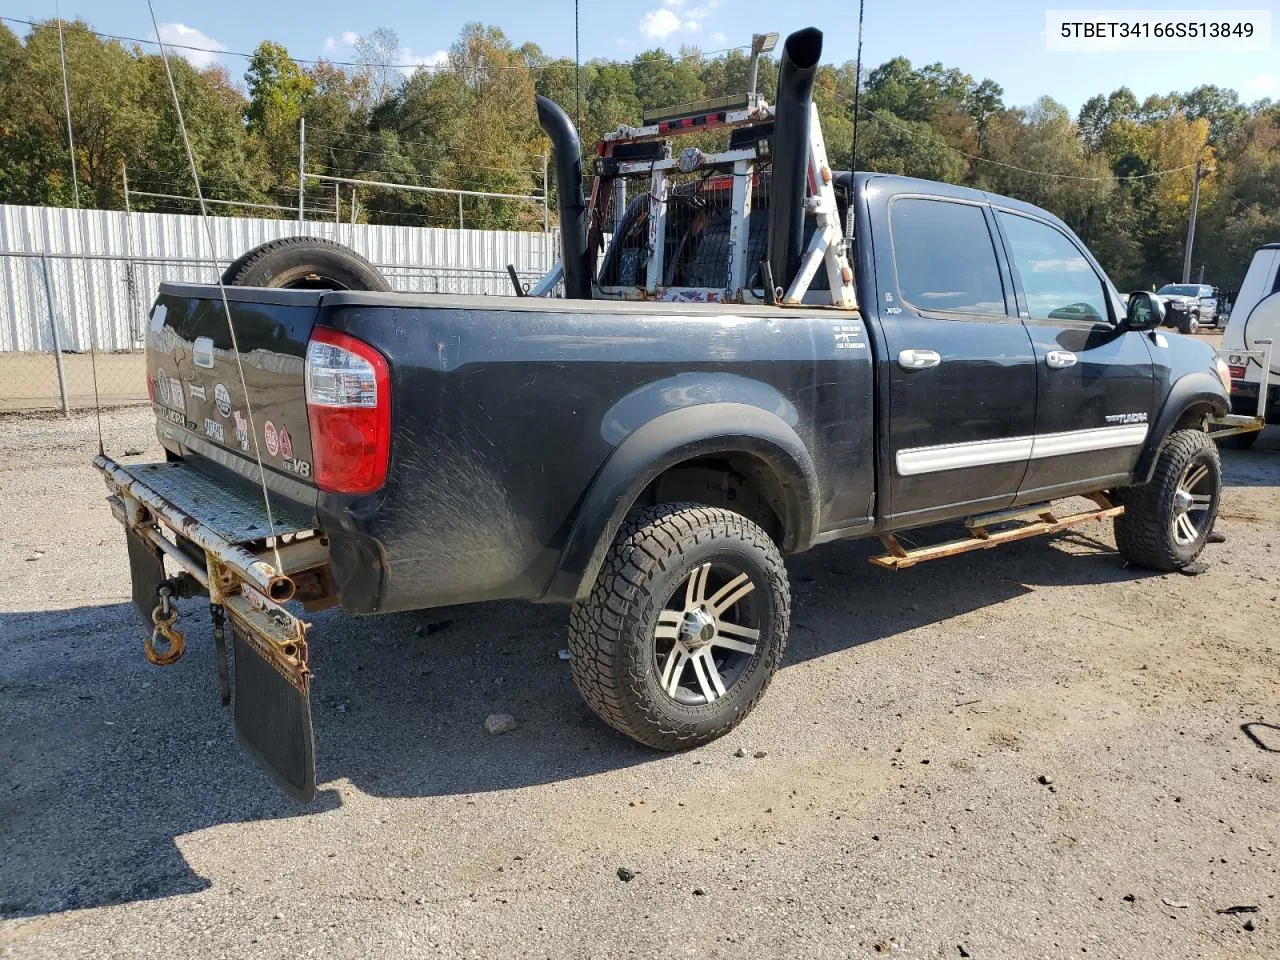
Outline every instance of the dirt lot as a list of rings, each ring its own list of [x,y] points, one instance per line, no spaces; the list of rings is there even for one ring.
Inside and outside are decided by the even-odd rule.
[[[1280,955],[1280,666],[1280,439],[1274,428],[1251,453],[1225,452],[1224,544],[1208,547],[1209,572],[1196,578],[1123,569],[1105,525],[895,574],[868,566],[870,544],[834,544],[788,561],[796,598],[788,659],[760,708],[730,737],[686,756],[655,755],[610,732],[585,710],[560,659],[566,610],[508,603],[355,621],[332,612],[317,616],[312,641],[321,798],[304,809],[279,796],[237,748],[218,696],[205,614],[188,601],[189,654],[172,669],[147,666],[131,606],[123,541],[88,462],[94,448],[92,416],[71,421],[0,419],[0,954],[18,957],[674,957],[1192,957]],[[108,415],[109,453],[135,445],[155,456],[146,410]],[[502,737],[485,734],[482,721],[493,710],[513,713],[520,726]]]

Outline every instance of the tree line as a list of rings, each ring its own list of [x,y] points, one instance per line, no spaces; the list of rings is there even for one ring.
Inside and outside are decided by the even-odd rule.
[[[641,109],[745,92],[749,59],[740,49],[709,57],[690,47],[675,55],[655,48],[628,61],[592,60],[576,71],[572,59],[548,57],[536,44],[516,45],[494,26],[466,25],[443,62],[416,70],[395,65],[400,40],[384,27],[358,41],[353,63],[298,62],[278,43],[263,40],[247,59],[242,78],[220,65],[197,69],[178,55],[169,60],[206,197],[221,201],[297,207],[300,121],[305,120],[307,173],[387,182],[527,195],[541,191],[547,142],[535,120],[534,93],[545,94],[577,116],[587,157],[601,133],[640,120]],[[1209,85],[1139,100],[1127,87],[1089,99],[1076,116],[1047,96],[1026,108],[1007,105],[1000,84],[937,63],[918,67],[899,56],[865,72],[859,98],[857,167],[960,183],[1020,198],[1055,212],[1079,233],[1123,290],[1179,280],[1196,161],[1204,169],[1193,274],[1228,289],[1238,285],[1254,248],[1280,238],[1280,104],[1265,100],[1246,105],[1235,91]],[[81,203],[122,210],[126,171],[133,209],[193,212],[192,204],[136,194],[195,194],[163,63],[155,50],[97,35],[82,20],[63,27]],[[0,24],[0,202],[67,206],[73,202],[57,25],[37,23],[23,39]],[[361,222],[456,226],[459,202],[454,196],[371,189],[359,191],[356,215]],[[833,166],[849,168],[853,143],[854,64],[821,66],[814,91]],[[541,229],[543,211],[535,204],[467,196],[463,202],[463,221],[470,227]],[[335,215],[333,188],[308,180],[307,203],[316,217]],[[760,93],[773,99],[776,62],[760,69]],[[351,217],[351,195],[343,189],[336,199],[338,217]],[[263,215],[249,207],[219,206],[217,212]]]

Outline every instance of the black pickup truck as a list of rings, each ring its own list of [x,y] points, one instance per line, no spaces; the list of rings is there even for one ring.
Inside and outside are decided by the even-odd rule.
[[[147,365],[166,463],[127,467],[98,458],[128,536],[136,599],[155,625],[146,653],[163,664],[182,652],[174,598],[208,594],[221,653],[225,617],[235,640],[235,725],[241,740],[279,784],[301,799],[314,792],[306,628],[297,611],[335,603],[357,616],[508,598],[570,605],[571,673],[590,706],[609,724],[654,748],[687,749],[723,735],[751,710],[783,658],[791,603],[783,557],[841,538],[881,537],[884,566],[899,567],[1101,517],[1114,518],[1117,547],[1127,561],[1167,572],[1195,560],[1214,524],[1222,484],[1218,455],[1205,427],[1229,408],[1227,373],[1206,344],[1157,330],[1162,305],[1142,292],[1125,302],[1083,245],[1057,217],[1025,203],[965,188],[886,175],[830,172],[809,100],[816,31],[801,31],[784,48],[777,101],[668,117],[602,141],[589,202],[582,193],[575,133],[555,104],[539,103],[559,167],[564,297],[457,297],[384,292],[164,284],[150,318]],[[721,125],[732,128],[728,153],[671,156],[669,137]],[[966,536],[933,546],[905,548],[894,533],[967,518]],[[1065,515],[1051,500],[1087,495],[1085,511]],[[651,178],[632,202],[624,189],[630,175]],[[629,262],[603,283],[596,263]],[[711,276],[701,287],[665,281]]]

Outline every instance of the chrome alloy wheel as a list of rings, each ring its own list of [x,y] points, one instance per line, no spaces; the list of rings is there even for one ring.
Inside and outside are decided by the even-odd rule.
[[[707,704],[720,698],[741,678],[756,652],[760,634],[758,613],[752,601],[756,585],[747,574],[726,563],[708,562],[695,567],[659,613],[655,633],[655,665],[662,690],[674,700],[685,705]]]
[[[1185,546],[1193,543],[1205,532],[1203,528],[1213,502],[1214,490],[1214,481],[1209,465],[1193,461],[1185,470],[1175,489],[1171,521],[1172,533],[1176,543]]]

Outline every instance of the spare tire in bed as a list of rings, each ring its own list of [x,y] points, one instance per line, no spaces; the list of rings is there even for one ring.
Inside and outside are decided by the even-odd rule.
[[[374,291],[391,291],[391,286],[373,265],[358,253],[336,242],[321,238],[294,236],[271,241],[248,251],[231,264],[222,275],[223,285],[300,289],[336,289]]]

